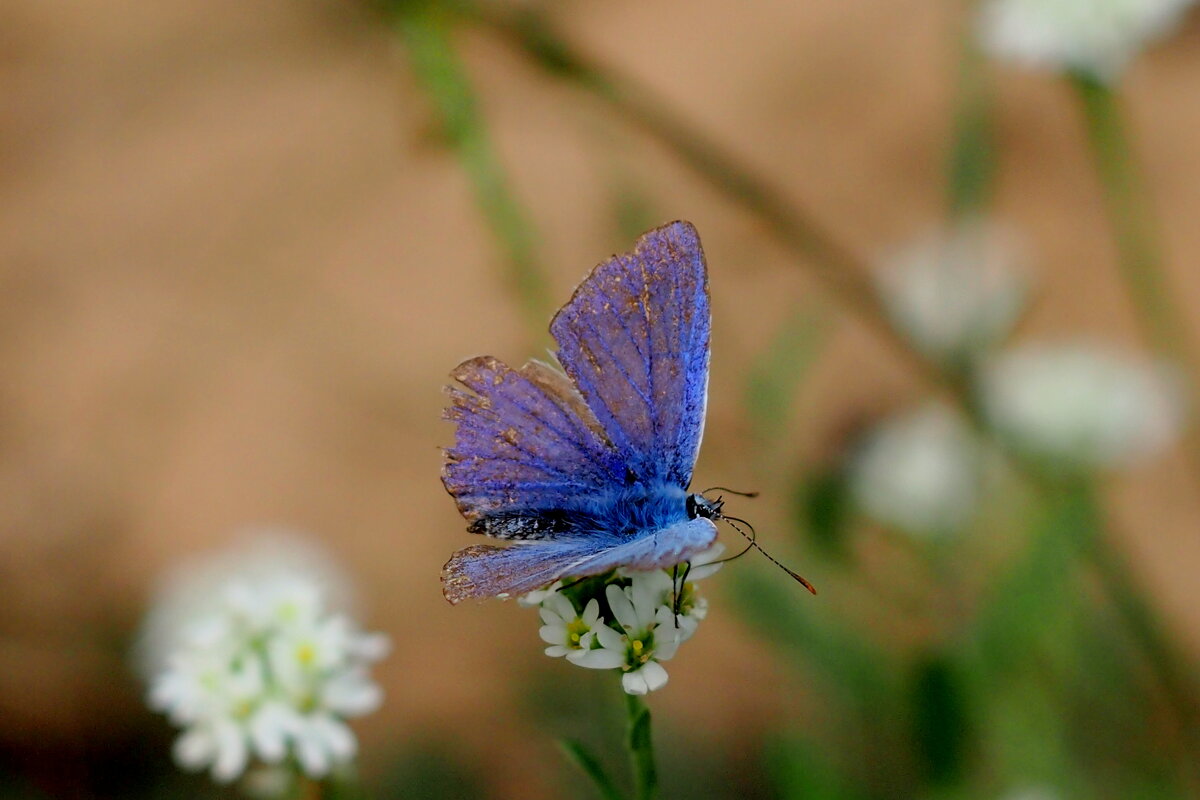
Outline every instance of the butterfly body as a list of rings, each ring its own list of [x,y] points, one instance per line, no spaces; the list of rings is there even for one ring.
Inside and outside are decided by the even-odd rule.
[[[551,322],[550,330],[560,349],[554,354],[562,370],[534,360],[516,370],[489,356],[467,360],[450,374],[467,390],[451,388],[446,418],[457,424],[455,445],[447,449],[442,481],[469,522],[468,531],[508,542],[506,546],[475,545],[456,552],[443,571],[444,594],[453,603],[469,597],[506,596],[531,591],[564,577],[599,574],[623,565],[640,571],[672,566],[713,545],[720,506],[687,491],[701,439],[707,394],[710,318],[706,267],[697,232],[688,222],[674,222],[643,235],[632,253],[615,256],[595,268]]]
[[[521,540],[551,538],[567,535],[598,535],[613,533],[626,537],[635,537],[644,531],[662,528],[688,519],[688,495],[681,487],[665,484],[651,487],[637,485],[595,495],[582,495],[575,505],[542,510],[521,510],[500,512],[479,518],[469,526],[468,531],[502,539]]]

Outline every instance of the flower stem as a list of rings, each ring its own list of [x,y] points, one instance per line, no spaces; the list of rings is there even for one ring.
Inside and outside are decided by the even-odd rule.
[[[1118,98],[1109,85],[1085,74],[1075,74],[1071,79],[1083,111],[1094,164],[1103,189],[1104,200],[1118,251],[1119,272],[1133,306],[1137,323],[1150,348],[1182,369],[1187,377],[1190,403],[1194,401],[1200,388],[1200,359],[1168,282],[1149,204],[1135,160]],[[1200,477],[1200,435],[1193,424],[1185,436],[1185,447],[1194,469]]]
[[[653,800],[657,795],[657,776],[652,745],[651,726],[651,716],[648,708],[640,696],[626,694],[626,704],[629,723],[627,743],[630,752],[633,774],[636,800]]]
[[[1130,570],[1122,555],[1110,542],[1107,530],[1100,528],[1090,537],[1086,554],[1088,562],[1103,585],[1108,599],[1145,657],[1169,712],[1168,717],[1176,729],[1172,735],[1184,753],[1179,759],[1183,778],[1192,793],[1200,790],[1200,711],[1196,699],[1196,682],[1186,662],[1172,645],[1153,611],[1130,579]]]
[[[528,213],[513,193],[495,151],[466,70],[455,52],[449,31],[450,20],[433,8],[417,7],[396,13],[394,23],[404,42],[415,74],[440,114],[444,132],[474,187],[478,206],[507,257],[510,283],[530,331],[540,333],[546,315],[551,309],[546,291],[547,284],[536,256],[536,235]]]
[[[991,199],[995,172],[994,135],[991,113],[991,93],[984,62],[973,29],[974,16],[968,12],[964,17],[964,27],[968,29],[961,34],[953,128],[954,134],[947,166],[947,206],[951,219],[969,218],[983,211]]]

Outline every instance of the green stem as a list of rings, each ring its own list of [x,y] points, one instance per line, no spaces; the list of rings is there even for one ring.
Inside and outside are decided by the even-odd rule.
[[[530,330],[539,334],[551,308],[546,291],[546,283],[536,257],[536,237],[531,220],[510,189],[505,173],[496,155],[467,73],[455,51],[449,33],[450,21],[433,8],[420,7],[403,10],[395,15],[394,22],[403,39],[416,76],[439,111],[445,134],[456,152],[474,187],[478,205],[494,235],[505,251],[509,269],[509,280]]]
[[[1184,778],[1192,792],[1200,792],[1200,710],[1197,706],[1195,678],[1187,667],[1187,663],[1173,647],[1155,614],[1130,578],[1130,570],[1123,557],[1110,541],[1106,531],[1100,529],[1091,537],[1086,555],[1091,566],[1104,586],[1109,600],[1127,629],[1131,633],[1148,662],[1176,730],[1176,738],[1184,754],[1179,760]]]
[[[1200,387],[1200,359],[1169,284],[1146,191],[1143,187],[1117,96],[1109,85],[1087,75],[1077,74],[1071,78],[1085,118],[1088,138],[1118,252],[1119,273],[1133,306],[1137,323],[1150,347],[1161,356],[1179,366],[1187,377],[1191,399],[1197,398]],[[1198,476],[1200,472],[1200,433],[1192,425],[1185,437],[1186,451]]]
[[[657,795],[657,775],[654,758],[651,733],[651,716],[648,708],[640,696],[626,694],[626,704],[629,723],[627,743],[630,753],[634,779],[635,795],[636,800],[653,800]]]
[[[325,800],[369,800],[370,796],[359,777],[357,771],[352,764],[340,769],[323,781],[320,786],[322,791],[313,797],[325,798]]]
[[[560,740],[559,745],[566,756],[586,775],[591,779],[594,787],[604,800],[623,800],[622,795],[608,775],[600,762],[581,742],[574,740]]]
[[[960,35],[960,51],[953,127],[954,135],[947,167],[948,210],[952,220],[976,215],[986,207],[991,196],[995,175],[994,137],[991,115],[991,99],[984,59],[979,50],[973,28],[974,16],[968,12],[964,17],[964,26],[969,29]]]

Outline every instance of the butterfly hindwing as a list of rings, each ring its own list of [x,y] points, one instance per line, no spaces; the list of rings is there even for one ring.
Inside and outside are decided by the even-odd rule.
[[[688,486],[702,435],[708,380],[710,316],[706,266],[697,231],[687,222],[677,222],[652,230],[639,239],[633,253],[616,256],[596,267],[551,322],[551,332],[559,346],[558,359],[631,471],[639,481],[661,481],[683,487]]]
[[[465,599],[497,596],[516,596],[543,587],[564,576],[580,577],[601,574],[622,566],[638,570],[650,570],[672,566],[711,546],[717,534],[715,525],[709,519],[697,518],[682,521],[631,540],[614,535],[597,535],[545,541],[525,542],[506,547],[477,545],[458,551],[445,566],[442,579],[445,597],[455,604]]]

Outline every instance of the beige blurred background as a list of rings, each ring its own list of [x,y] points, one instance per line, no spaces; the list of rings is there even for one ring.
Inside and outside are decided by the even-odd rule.
[[[384,711],[357,724],[366,747],[439,735],[460,739],[509,786],[525,786],[529,739],[523,736],[514,684],[544,664],[530,612],[497,602],[451,608],[439,595],[440,565],[470,538],[437,477],[451,427],[438,421],[448,369],[482,351],[517,363],[548,345],[527,335],[461,168],[434,136],[434,119],[388,29],[352,5],[314,0],[102,2],[95,0],[7,0],[0,8],[0,739],[11,759],[54,760],[147,724],[122,652],[158,573],[181,557],[221,545],[248,523],[286,524],[314,535],[359,579],[368,625],[391,635],[396,651],[377,671],[389,697]],[[583,49],[641,79],[870,258],[939,221],[959,19],[957,3],[922,0],[820,0],[791,4],[656,1],[558,4],[552,15]],[[771,244],[759,226],[635,131],[536,72],[494,39],[471,33],[459,38],[516,192],[535,215],[556,302],[602,257],[625,246],[610,211],[620,184],[637,184],[663,220],[685,217],[698,225],[709,256],[714,297],[713,401],[696,483],[770,484],[757,466],[738,403],[747,362],[796,303],[830,304],[796,263]],[[1129,310],[1115,280],[1113,249],[1069,92],[1051,79],[998,67],[1002,159],[996,214],[1029,235],[1041,294],[1024,332],[1088,336],[1136,345]],[[1200,160],[1200,25],[1197,20],[1135,67],[1125,87],[1164,236],[1173,286],[1191,308],[1200,298]],[[711,622],[671,666],[671,686],[652,701],[677,726],[729,734],[790,713],[807,689],[790,683],[781,703],[773,658],[721,607],[716,584]],[[1113,494],[1113,516],[1141,533],[1127,541],[1138,575],[1193,654],[1200,655],[1199,504],[1174,454],[1123,478]],[[846,418],[897,403],[918,390],[893,355],[852,319],[838,314],[832,340],[799,398],[790,443],[797,460],[818,459]],[[837,603],[839,587],[808,573],[824,592],[816,602]]]

